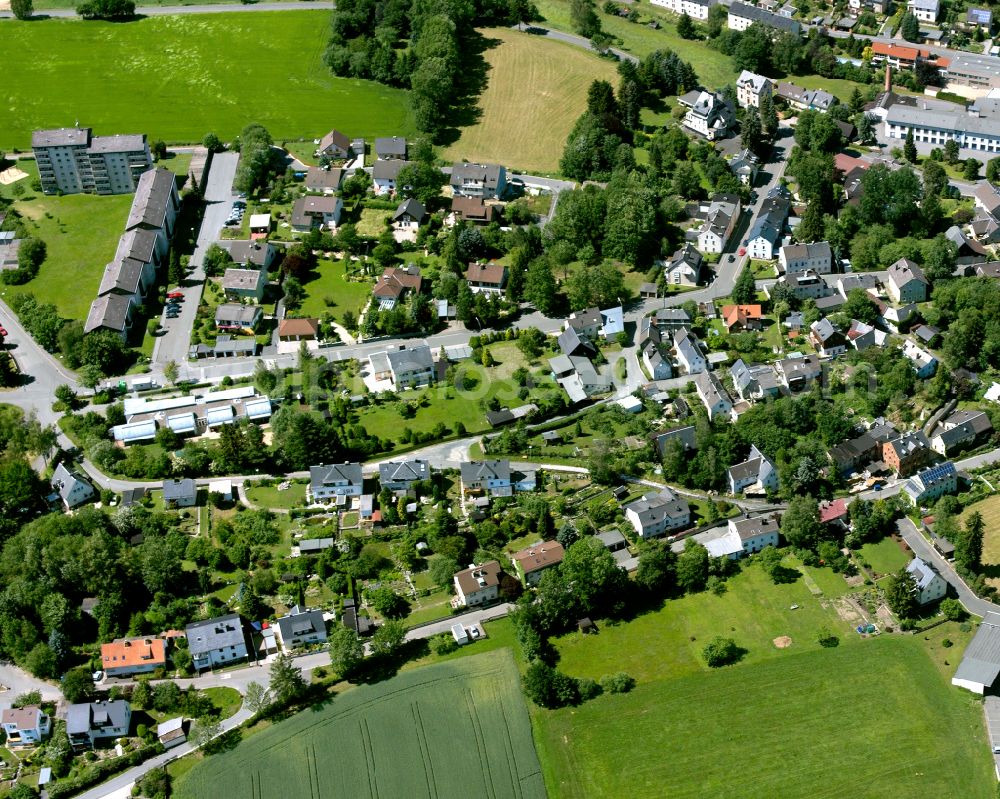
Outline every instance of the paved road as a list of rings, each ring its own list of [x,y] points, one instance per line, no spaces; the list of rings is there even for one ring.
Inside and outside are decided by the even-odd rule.
[[[955,590],[959,599],[969,612],[981,617],[988,611],[1000,612],[1000,606],[979,597],[971,590],[956,572],[951,564],[943,558],[917,529],[909,517],[897,521],[897,530],[917,557],[933,565]]]
[[[190,271],[182,287],[185,298],[181,305],[181,312],[177,318],[171,319],[161,316],[161,326],[165,331],[155,342],[152,361],[158,367],[157,374],[161,373],[162,367],[170,361],[175,361],[180,367],[181,377],[191,377],[187,356],[190,346],[191,335],[206,276],[203,267],[205,253],[211,245],[218,241],[234,201],[233,183],[239,158],[239,153],[226,152],[214,155],[205,188],[205,204],[203,217],[195,249],[190,259]]]
[[[268,11],[321,10],[333,10],[334,3],[321,0],[310,2],[303,0],[288,0],[287,2],[239,3],[224,3],[220,4],[156,6],[138,5],[135,12],[141,16],[155,16],[193,14],[263,12]],[[77,18],[75,9],[60,9],[39,9],[35,16],[36,20],[48,17],[55,18]],[[8,11],[1,11],[0,18],[13,18],[13,14]]]
[[[61,697],[61,692],[54,684],[35,678],[20,668],[10,663],[0,663],[0,710],[9,708],[15,698],[22,694],[36,690],[40,692],[45,701],[58,701]]]
[[[589,40],[583,37],[549,28],[543,25],[534,23],[526,28],[519,25],[512,28],[532,34],[564,42],[593,52],[594,50]],[[639,58],[633,54],[621,49],[612,47],[610,51],[619,59],[639,63]]]

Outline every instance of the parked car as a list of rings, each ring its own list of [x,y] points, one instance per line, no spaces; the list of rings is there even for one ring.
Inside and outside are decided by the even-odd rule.
[[[747,251],[746,248],[741,246],[738,250],[738,254],[741,256],[745,256]]]
[[[172,291],[166,294],[167,299],[171,299],[184,300],[184,295],[182,291],[177,290]]]

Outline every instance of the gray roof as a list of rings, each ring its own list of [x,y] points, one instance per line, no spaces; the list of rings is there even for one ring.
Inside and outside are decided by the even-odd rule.
[[[822,258],[829,260],[832,256],[832,251],[827,241],[813,243],[789,245],[781,247],[781,252],[784,256],[786,261],[796,259],[805,259]]]
[[[138,228],[126,232],[120,237],[114,260],[119,261],[130,258],[145,262],[153,262],[157,239],[156,231]]]
[[[265,270],[228,268],[225,271],[222,281],[222,286],[224,290],[230,290],[257,291],[261,283],[266,282],[267,278],[267,274]]]
[[[988,610],[975,636],[966,649],[962,660],[952,680],[961,680],[991,686],[1000,674],[1000,614]]]
[[[749,19],[780,30],[789,31],[796,34],[800,34],[802,28],[798,22],[763,10],[754,6],[750,6],[740,2],[732,2],[729,7],[729,13],[739,17]]]
[[[624,507],[625,511],[631,511],[637,515],[642,529],[656,524],[668,517],[686,512],[689,508],[688,503],[669,490],[665,489],[659,493],[650,493]]]
[[[375,139],[374,146],[376,154],[379,159],[404,159],[406,156],[406,151],[407,143],[405,138],[399,137],[384,137]]]
[[[346,481],[350,485],[363,485],[362,467],[359,462],[314,466],[310,466],[310,479],[312,485],[333,484]]]
[[[131,708],[127,700],[120,699],[116,700],[75,704],[68,706],[66,718],[67,730],[68,735],[85,735],[92,731],[97,731],[106,727],[124,727],[129,718]]]
[[[415,219],[420,222],[427,216],[426,207],[414,198],[407,198],[397,208],[393,216],[394,221],[399,219],[405,215],[407,215]]]
[[[293,641],[296,636],[307,635],[318,632],[326,633],[326,627],[322,610],[314,610],[304,609],[297,605],[292,607],[287,615],[276,620],[282,639],[286,644]]]
[[[234,263],[242,265],[249,264],[258,267],[263,267],[267,265],[268,260],[273,259],[275,252],[274,246],[267,242],[244,240],[224,240],[217,243],[220,247],[228,252]]]
[[[186,631],[189,651],[194,656],[202,655],[218,649],[233,647],[245,646],[245,641],[242,622],[239,615],[234,612],[221,617],[193,623],[186,626]]]
[[[92,137],[88,149],[88,153],[111,153],[144,152],[146,148],[146,134],[116,134],[114,135]]]
[[[773,516],[761,517],[737,520],[731,523],[740,538],[742,542],[759,536],[778,532],[778,524],[776,520]]]
[[[820,89],[805,89],[789,82],[781,81],[777,85],[775,92],[779,97],[797,102],[821,110],[827,110],[836,103],[836,98],[830,93]]]
[[[929,283],[919,266],[915,263],[906,258],[902,258],[891,264],[887,271],[887,276],[897,287],[901,287],[912,280],[928,285]]]
[[[90,139],[91,128],[64,128],[60,129],[37,130],[32,133],[32,147],[82,146],[86,146]]]
[[[106,266],[98,292],[98,296],[113,292],[122,292],[126,294],[139,294],[142,276],[146,262],[130,258],[122,261],[114,261]]]
[[[906,567],[907,572],[913,576],[918,588],[923,589],[927,588],[939,574],[933,566],[925,562],[917,556]]]
[[[327,189],[331,189],[335,191],[339,189],[343,180],[344,170],[337,168],[329,169],[325,169],[318,167],[309,167],[305,181],[306,189],[313,191],[321,191]]]
[[[92,302],[84,328],[84,333],[104,328],[120,332],[126,328],[132,301],[129,296],[118,294],[109,294],[99,297]]]
[[[92,488],[89,483],[74,472],[67,469],[63,463],[59,463],[55,469],[50,484],[53,489],[57,491],[63,500],[67,500],[76,485],[84,484]]]
[[[126,225],[126,230],[142,225],[158,228],[163,226],[167,208],[171,203],[176,184],[175,174],[161,167],[143,173],[138,182],[135,195]]]
[[[413,162],[402,160],[377,160],[373,166],[373,180],[384,180],[395,181],[402,169]]]
[[[572,328],[579,332],[590,327],[600,327],[602,320],[600,309],[593,307],[575,313],[566,322],[567,326]]]
[[[380,463],[379,468],[379,473],[382,484],[393,482],[410,482],[429,479],[430,467],[426,460],[412,459],[396,462]]]
[[[163,498],[164,502],[191,499],[197,496],[197,488],[194,480],[190,478],[180,480],[166,479],[163,482]]]
[[[496,164],[455,163],[451,171],[450,186],[461,188],[464,182],[469,181],[482,182],[487,190],[495,192],[499,184],[502,167]]]
[[[217,307],[215,317],[216,322],[232,322],[240,324],[252,324],[262,312],[260,307],[255,305],[244,305],[236,303],[226,303]]]
[[[425,344],[404,347],[387,351],[387,357],[390,367],[394,373],[401,373],[419,371],[425,371],[433,369],[433,355],[429,346]]]
[[[511,472],[509,460],[486,460],[461,463],[461,478],[463,483],[469,484],[481,481],[492,480],[509,481]]]
[[[623,543],[627,543],[627,540],[621,532],[617,530],[607,530],[609,531],[600,532],[595,535],[596,538],[601,541],[604,546],[607,547],[615,546]]]
[[[558,336],[558,345],[563,354],[569,356],[577,352],[581,347],[585,350],[593,351],[594,347],[586,338],[582,338],[573,327],[568,327]]]
[[[908,127],[932,128],[937,130],[959,132],[982,135],[995,139],[998,137],[998,121],[995,116],[971,116],[959,110],[954,112],[920,108],[908,105],[897,104],[889,107],[886,119],[887,124]]]
[[[676,440],[681,442],[685,450],[691,450],[696,449],[697,444],[696,437],[696,428],[692,425],[681,427],[654,435],[654,439],[659,453],[662,456],[669,441]]]

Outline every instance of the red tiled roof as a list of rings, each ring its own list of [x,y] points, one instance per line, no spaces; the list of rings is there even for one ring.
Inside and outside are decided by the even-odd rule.
[[[101,645],[101,656],[105,669],[142,666],[152,664],[166,665],[165,644],[164,640],[157,638],[146,638],[118,641]]]
[[[847,509],[845,500],[841,498],[832,501],[821,503],[819,507],[819,514],[821,523],[828,523],[847,516]]]
[[[721,308],[721,313],[726,327],[730,328],[738,323],[745,325],[747,321],[762,319],[762,308],[758,303],[753,305],[726,305]]]

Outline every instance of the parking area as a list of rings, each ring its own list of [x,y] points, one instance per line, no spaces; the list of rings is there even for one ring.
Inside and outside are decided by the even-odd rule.
[[[997,775],[1000,780],[1000,697],[994,696],[985,696],[983,704],[984,715],[989,741]]]

